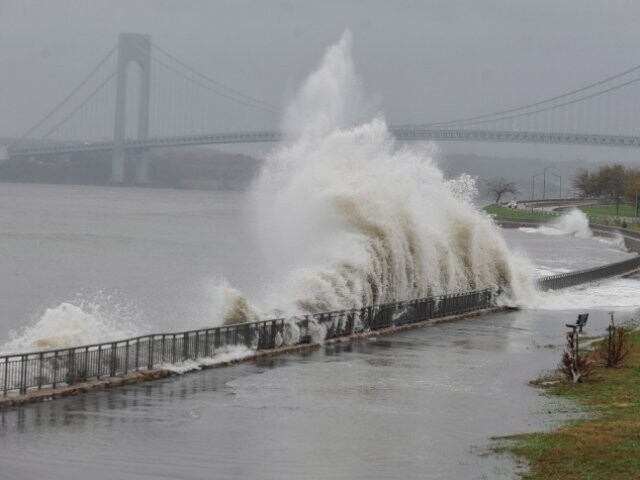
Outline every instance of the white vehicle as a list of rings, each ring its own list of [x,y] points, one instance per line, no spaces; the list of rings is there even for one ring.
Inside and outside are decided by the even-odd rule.
[[[518,206],[516,201],[512,201],[507,204],[507,208],[516,209],[518,208]]]

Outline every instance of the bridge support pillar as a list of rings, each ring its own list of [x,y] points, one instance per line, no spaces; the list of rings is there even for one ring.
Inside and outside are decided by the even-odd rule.
[[[125,181],[125,154],[127,111],[127,73],[128,67],[131,62],[137,63],[140,68],[139,96],[137,118],[137,129],[136,140],[146,140],[149,135],[150,81],[151,53],[151,35],[123,33],[119,35],[115,120],[114,133],[114,146],[112,160],[112,172],[111,179],[112,183],[120,184]],[[143,183],[148,182],[148,156],[145,150],[142,155],[136,168],[136,182],[143,178]]]
[[[136,164],[135,179],[136,183],[144,185],[149,183],[149,149],[144,149],[138,153],[136,160]]]
[[[111,179],[111,183],[122,184],[124,181],[124,171],[125,155],[124,148],[120,148],[114,147],[112,158]]]

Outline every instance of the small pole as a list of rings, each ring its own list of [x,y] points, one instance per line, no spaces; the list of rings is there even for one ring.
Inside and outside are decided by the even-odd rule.
[[[535,175],[533,175],[532,178],[531,197],[531,211],[533,214],[533,207],[534,195]]]
[[[154,342],[153,335],[150,335],[146,338],[148,338],[148,359],[147,366],[149,370],[153,369],[154,364],[153,357],[153,347]]]
[[[89,346],[85,347],[84,366],[84,374],[83,378],[86,382],[88,375],[88,368],[89,362],[88,364],[89,354]]]
[[[125,362],[124,373],[127,374],[129,369],[129,340],[126,340],[125,355]]]
[[[26,394],[27,388],[27,374],[28,360],[28,356],[24,353],[21,358],[21,371],[20,390],[20,394]]]
[[[58,355],[58,351],[57,349],[54,353],[53,370],[53,377],[52,388],[54,389],[56,388],[57,378],[57,369],[58,365],[57,364]]]
[[[3,391],[5,397],[7,395],[8,385],[8,375],[9,357],[5,357],[4,360],[4,376],[3,381],[4,379]]]
[[[99,379],[102,374],[102,344],[98,346],[98,348],[97,375],[97,379]]]
[[[613,366],[613,354],[612,350],[613,340],[613,335],[615,330],[614,317],[614,311],[609,311],[610,319],[610,324],[608,327],[608,351],[607,366],[609,367]]]
[[[574,361],[576,372],[578,371],[580,353],[579,350],[579,333],[575,330],[574,329],[575,345],[575,352],[576,350],[575,359],[575,363]]]
[[[118,370],[118,348],[117,343],[113,342],[111,345],[111,371],[109,372],[109,376],[111,377],[115,377]]]
[[[42,386],[43,376],[43,358],[44,354],[41,352],[39,355],[39,365],[38,372],[39,370],[38,377],[38,390],[40,390]]]
[[[135,358],[135,369],[136,371],[139,370],[139,358],[140,342],[140,338],[138,338],[136,339]]]
[[[543,169],[543,200],[546,199],[546,171],[551,168],[555,168],[555,166],[548,166]]]

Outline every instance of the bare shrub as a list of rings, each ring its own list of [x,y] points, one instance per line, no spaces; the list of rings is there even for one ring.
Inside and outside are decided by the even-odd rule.
[[[612,323],[608,328],[608,337],[597,346],[596,353],[597,357],[608,367],[617,367],[623,365],[631,350],[629,339],[630,328],[620,325],[616,325]]]
[[[578,341],[578,332],[571,331],[566,333],[566,342],[558,368],[559,370],[566,379],[575,383],[580,382],[583,377],[586,377],[592,373],[595,365],[592,360],[585,356],[581,356],[579,352]]]

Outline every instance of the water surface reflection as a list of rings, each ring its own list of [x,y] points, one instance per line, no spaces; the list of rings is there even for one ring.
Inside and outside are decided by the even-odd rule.
[[[0,413],[0,460],[3,466],[3,478],[85,478],[89,468],[92,478],[257,478],[460,478],[510,478],[514,467],[509,461],[475,455],[471,448],[486,445],[491,436],[539,428],[545,424],[536,412],[549,410],[544,400],[526,382],[557,363],[559,349],[542,347],[561,344],[565,321],[572,320],[575,312],[532,312],[520,311],[480,317],[353,343],[327,346],[321,349],[196,373],[145,384],[64,399]],[[590,319],[589,329],[603,329],[607,320],[606,312],[595,312]]]

